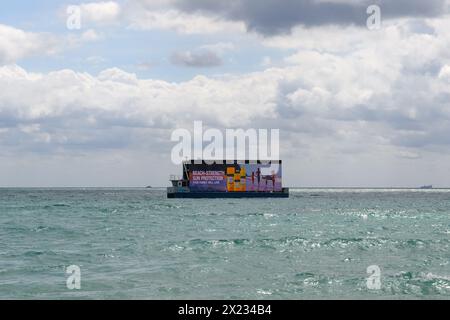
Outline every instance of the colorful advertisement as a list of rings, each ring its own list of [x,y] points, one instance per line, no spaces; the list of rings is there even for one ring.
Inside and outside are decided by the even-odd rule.
[[[262,163],[241,163],[225,164],[215,164],[211,165],[203,164],[193,164],[189,165],[189,182],[191,191],[243,192],[282,192],[282,172],[280,163],[260,164]]]

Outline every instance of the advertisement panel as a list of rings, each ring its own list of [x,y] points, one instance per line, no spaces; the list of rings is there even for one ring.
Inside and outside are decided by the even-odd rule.
[[[235,162],[234,164],[215,164],[211,165],[203,164],[193,164],[189,165],[189,182],[191,191],[243,192],[282,192],[282,176],[281,163],[272,163],[268,164],[254,163],[239,163]]]
[[[220,192],[226,191],[226,183],[225,170],[209,170],[200,168],[196,168],[190,172],[190,186],[191,190],[196,191],[222,191]]]

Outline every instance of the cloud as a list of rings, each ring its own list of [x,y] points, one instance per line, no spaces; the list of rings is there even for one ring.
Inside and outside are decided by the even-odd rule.
[[[137,6],[132,6],[127,8],[125,20],[131,29],[148,30],[162,29],[173,30],[182,34],[210,34],[222,32],[234,33],[245,32],[244,23],[228,21],[220,17],[209,14],[210,15],[205,15],[185,13],[175,9],[155,10]]]
[[[80,42],[93,42],[98,40],[101,39],[101,35],[99,33],[92,29],[89,29],[81,34],[80,39],[79,37]]]
[[[80,34],[63,36],[58,36],[49,33],[29,32],[9,26],[0,24],[0,65],[13,64],[23,59],[35,56],[49,56],[57,54],[65,50],[79,46],[84,43],[98,41],[102,37],[95,30],[89,29]]]
[[[414,17],[433,17],[442,15],[448,11],[446,0],[432,0],[428,1],[416,0],[402,0],[398,1],[382,0],[375,1],[367,0],[358,1],[348,0],[271,0],[258,1],[244,0],[233,0],[225,2],[202,0],[178,0],[171,3],[179,10],[192,14],[211,14],[218,15],[229,21],[243,22],[249,30],[270,36],[290,32],[292,28],[299,25],[306,26],[339,25],[366,25],[367,15],[366,10],[369,5],[378,4],[381,8],[383,18]]]
[[[173,53],[170,60],[173,64],[182,66],[191,67],[214,67],[222,65],[223,63],[222,55],[227,51],[234,50],[235,46],[231,43],[218,42],[220,43],[203,45],[193,51],[180,51]]]
[[[450,83],[450,65],[444,65],[440,71],[439,74],[439,79],[441,79],[449,83]]]
[[[120,17],[121,12],[121,8],[120,4],[114,1],[103,1],[99,2],[94,2],[84,3],[80,4],[81,14],[81,19],[82,23],[87,22],[87,23],[106,24],[116,23]]]
[[[136,75],[117,68],[107,69],[96,75],[65,70],[42,74],[32,74],[17,66],[0,68],[0,85],[3,89],[0,95],[0,128],[9,130],[1,134],[1,143],[11,147],[44,144],[50,150],[69,148],[125,148],[145,142],[147,134],[152,134],[152,141],[159,141],[161,150],[170,150],[169,130],[180,127],[190,128],[194,120],[203,120],[207,125],[222,128],[280,128],[286,143],[307,153],[316,153],[315,146],[327,147],[337,154],[349,153],[362,154],[378,151],[396,150],[395,155],[437,150],[441,153],[450,148],[450,126],[448,68],[450,64],[448,22],[444,18],[426,22],[435,30],[432,34],[411,32],[408,20],[389,23],[382,31],[375,33],[355,27],[348,27],[347,32],[331,31],[326,25],[315,30],[312,38],[285,59],[285,66],[246,74],[211,77],[198,76],[188,81],[176,83],[138,78]],[[176,63],[188,66],[209,66],[218,64],[217,56],[190,53],[174,57]],[[219,48],[231,50],[232,46],[221,44],[209,44],[201,50]],[[34,131],[19,129],[39,124]],[[330,36],[333,40],[332,44],[325,42]],[[338,44],[340,51],[336,51],[334,44]]]
[[[216,80],[199,76],[189,81],[177,84],[156,80],[138,79],[135,75],[116,68],[104,70],[96,76],[85,73],[79,73],[69,70],[62,70],[45,74],[30,73],[17,66],[0,67],[0,85],[3,89],[0,93],[0,140],[1,150],[0,155],[30,153],[53,154],[64,152],[63,154],[96,152],[100,150],[125,150],[151,147],[152,152],[170,153],[170,131],[181,126],[190,127],[195,119],[202,119],[210,125],[223,127],[241,123],[247,123],[260,112],[269,114],[273,106],[264,102],[267,98],[276,96],[276,86],[267,84],[269,79],[263,76],[253,80],[233,77]]]
[[[368,15],[366,11],[369,6],[375,4],[380,6],[383,20],[396,18],[437,17],[447,14],[450,7],[447,0],[399,0],[395,1],[383,0],[266,0],[257,1],[247,0],[231,0],[226,2],[203,0],[136,0],[123,3],[112,1],[81,3],[80,7],[82,15],[82,23],[105,25],[119,23],[133,29],[146,30],[165,29],[184,34],[240,33],[251,31],[267,36],[289,34],[296,26],[315,27],[329,25],[350,26],[348,25],[366,26]]]
[[[95,42],[104,39],[102,35],[93,29],[89,29],[81,33],[74,33],[76,34],[71,33],[64,37],[61,36],[57,38],[58,46],[58,51],[63,51],[70,48],[74,48],[82,46],[83,44]]]
[[[279,50],[286,55],[274,66],[267,58],[267,70],[210,77],[200,76],[178,83],[143,78],[119,68],[113,68],[94,74],[64,70],[46,73],[33,73],[14,65],[0,67],[0,156],[31,154],[89,155],[96,152],[126,153],[168,155],[172,146],[169,140],[171,131],[176,128],[191,128],[193,120],[202,120],[208,126],[219,128],[281,128],[283,158],[294,159],[306,181],[315,181],[311,172],[318,174],[342,172],[337,181],[359,168],[378,167],[383,162],[401,171],[405,162],[424,161],[443,161],[450,156],[450,86],[450,21],[447,16],[429,19],[404,18],[386,21],[382,29],[375,32],[353,25],[337,28],[325,24],[313,27],[295,26],[290,35],[282,34],[261,40],[265,46],[291,50]],[[186,66],[213,66],[223,62],[223,55],[235,48],[229,42],[209,44],[175,54],[173,62]]]
[[[14,63],[20,59],[40,54],[49,55],[56,53],[59,49],[59,45],[56,37],[48,34],[42,33],[27,32],[13,27],[0,24],[0,65]]]
[[[222,65],[223,63],[222,59],[214,52],[206,50],[199,52],[184,51],[180,52],[175,52],[171,57],[171,62],[176,65],[191,67],[213,67]]]

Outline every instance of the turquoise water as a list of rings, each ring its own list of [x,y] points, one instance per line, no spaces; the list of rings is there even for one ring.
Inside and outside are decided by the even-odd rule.
[[[450,298],[450,190],[320,190],[306,189],[292,190],[290,199],[214,199],[188,200],[166,199],[164,190],[132,189],[0,189],[0,299],[22,298],[27,299],[229,299],[295,299],[318,298],[393,299]],[[65,267],[77,264],[81,270],[81,290],[67,290]],[[379,291],[366,288],[367,266],[377,265],[381,270]]]

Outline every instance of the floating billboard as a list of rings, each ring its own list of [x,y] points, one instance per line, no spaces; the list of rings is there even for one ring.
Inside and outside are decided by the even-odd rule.
[[[214,191],[221,192],[282,192],[282,176],[281,161],[260,162],[258,161],[239,161],[209,164],[204,162],[197,164],[192,161],[185,163],[186,173],[191,191],[196,192]]]

